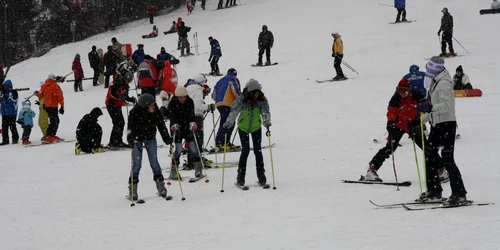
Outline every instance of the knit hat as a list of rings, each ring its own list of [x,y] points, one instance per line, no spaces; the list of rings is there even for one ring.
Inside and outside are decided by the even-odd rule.
[[[92,109],[90,113],[90,115],[96,118],[98,118],[98,117],[103,115],[103,113],[101,109],[102,108],[96,107]]]
[[[260,90],[261,88],[261,86],[258,81],[254,79],[251,79],[246,83],[245,88],[247,91],[247,92],[251,92],[256,90]]]
[[[414,64],[409,67],[409,72],[415,72],[419,70],[419,66]]]
[[[149,106],[153,103],[155,102],[155,98],[150,94],[146,93],[139,97],[139,99],[137,103],[139,107],[144,108],[148,107]]]
[[[180,97],[189,95],[188,94],[187,89],[185,88],[186,87],[180,86],[176,88],[175,92],[175,96]]]
[[[433,78],[434,78],[445,69],[444,64],[444,59],[440,57],[434,56],[427,62],[426,67],[426,77]]]
[[[410,87],[410,83],[408,79],[404,78],[400,80],[398,84],[398,87],[403,88],[408,88]]]
[[[459,65],[456,70],[456,72],[461,72],[459,73],[463,74],[463,69],[461,65]]]

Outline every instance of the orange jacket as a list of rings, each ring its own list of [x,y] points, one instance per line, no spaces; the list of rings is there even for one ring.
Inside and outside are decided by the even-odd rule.
[[[58,108],[58,104],[59,105],[64,108],[64,99],[62,90],[55,80],[49,79],[45,80],[45,84],[41,87],[41,91],[38,92],[37,96],[40,98],[44,98],[45,104],[44,102],[44,107],[49,108]]]
[[[160,77],[162,80],[162,90],[168,93],[174,93],[177,85],[177,74],[175,70],[171,67],[171,63],[167,60],[165,63],[164,67],[160,73]]]

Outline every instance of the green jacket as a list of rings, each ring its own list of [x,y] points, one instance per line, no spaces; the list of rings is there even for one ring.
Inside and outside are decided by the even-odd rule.
[[[227,119],[226,123],[233,124],[238,116],[238,128],[243,131],[247,133],[252,133],[258,130],[263,124],[267,127],[271,125],[271,120],[269,104],[267,99],[262,100],[255,103],[244,103],[243,100],[244,95],[240,95],[236,100]]]

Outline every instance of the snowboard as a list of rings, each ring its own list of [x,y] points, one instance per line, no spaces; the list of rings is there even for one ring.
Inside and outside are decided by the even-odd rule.
[[[466,56],[461,54],[454,55],[450,55],[448,54],[444,56],[435,55],[438,57],[447,58],[461,57]],[[429,60],[432,58],[425,58],[425,60]]]
[[[496,14],[500,13],[500,9],[481,9],[479,12],[480,15],[489,14]]]
[[[98,82],[100,85],[104,84],[105,78],[104,73],[102,70],[99,75]],[[103,51],[100,47],[97,51],[100,58],[102,59],[103,55]]]
[[[464,90],[454,90],[454,93],[455,97],[481,97],[482,95],[482,91],[479,89],[468,89]]]
[[[408,21],[395,22],[391,22],[388,24],[396,24],[407,23],[416,22],[416,20],[406,20]]]
[[[276,63],[273,63],[269,65],[264,65],[266,64],[260,65],[260,66],[256,64],[253,64],[250,66],[255,67],[264,67],[273,66],[278,64],[278,62],[274,62]]]

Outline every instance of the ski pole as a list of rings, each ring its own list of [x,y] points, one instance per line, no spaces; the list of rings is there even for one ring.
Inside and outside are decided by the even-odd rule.
[[[415,143],[416,138],[415,137],[414,131],[412,131],[413,136],[412,141],[414,152],[414,153],[416,164],[418,179],[419,181],[420,193],[423,193],[421,179],[420,171],[419,166],[418,160]]]
[[[133,169],[133,152],[134,148],[132,148],[131,151],[131,162],[130,177],[129,182],[130,180],[131,189],[131,193],[129,193],[129,197],[132,201],[133,202],[129,205],[132,207],[136,206],[135,205],[135,201],[133,196],[134,192],[134,186]]]
[[[379,3],[379,5],[389,7],[393,7],[395,6],[387,4],[381,3]]]
[[[427,179],[426,172],[427,174],[426,165],[425,148],[424,138],[425,140],[423,127],[424,125],[423,120],[423,116],[421,112],[420,114],[420,120],[422,145],[423,158],[424,172],[424,177],[425,189],[427,192],[427,184],[426,177]]]
[[[389,141],[391,148],[391,153],[393,168],[394,173],[396,182],[397,190],[398,191],[400,191],[399,186],[399,184],[397,176],[396,168],[395,164],[395,160],[393,146],[393,142],[395,142],[391,136],[391,135],[388,136],[392,138],[390,138],[390,143]]]
[[[225,169],[226,154],[226,150],[227,146],[226,148],[227,138],[227,132],[225,135],[224,146],[224,150],[222,166],[222,187],[220,192],[223,193],[224,191],[224,185]],[[217,151],[217,148],[216,149]]]
[[[231,145],[234,145],[234,141],[237,134],[238,134],[236,131],[234,135],[231,143],[233,144]]]
[[[213,124],[214,127],[210,135],[206,145],[205,148],[208,148],[208,145],[213,134],[214,136],[215,132],[215,124],[219,122],[220,118],[220,115],[217,120],[218,121],[214,121]],[[214,120],[214,114],[212,114],[213,118]],[[215,139],[214,140],[215,142]]]
[[[461,43],[454,37],[453,38],[467,53],[469,53]]]
[[[187,199],[184,196],[184,195],[182,187],[180,174],[178,169],[178,165],[176,163],[175,156],[176,158],[175,153],[174,147],[172,144],[170,147],[170,151],[172,156],[172,160],[174,164],[175,170],[177,174],[177,180],[179,184],[181,195],[181,200],[184,201]],[[174,141],[173,144],[176,145],[175,141],[176,135],[176,133],[174,133],[173,140]],[[168,185],[170,186],[171,184],[170,180],[167,184]]]
[[[216,141],[214,138],[214,142],[215,146],[214,144],[215,148],[214,146],[215,152],[215,161],[216,165],[214,166],[218,167],[218,159],[217,155],[218,153],[217,148]],[[212,110],[213,125],[214,129],[213,131],[215,131],[215,122],[214,113]],[[210,138],[209,139],[207,142],[207,146],[208,146],[208,142],[210,141]],[[213,134],[209,135],[211,136]],[[219,117],[220,119],[220,116]]]
[[[356,73],[359,74],[353,67],[348,64],[345,60],[341,59],[343,64],[351,70]]]
[[[32,97],[36,95],[34,94],[31,95],[27,97],[23,99],[28,100]]]
[[[193,135],[196,145],[196,147],[198,150],[199,155],[202,166],[203,171],[205,175],[205,183],[209,183],[209,181],[204,164],[203,155],[201,152],[201,151],[198,144],[197,137],[194,131],[193,130]]]
[[[275,177],[274,164],[272,152],[271,134],[270,130],[267,128],[266,136],[268,137],[269,147],[270,153],[270,157],[272,170],[273,188],[275,190],[277,189],[275,183]]]

